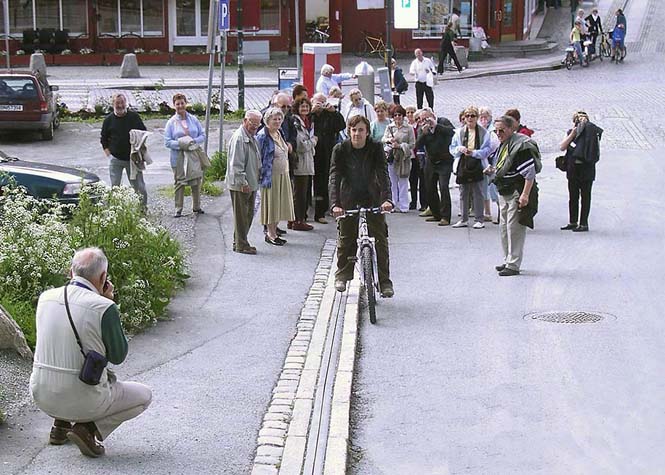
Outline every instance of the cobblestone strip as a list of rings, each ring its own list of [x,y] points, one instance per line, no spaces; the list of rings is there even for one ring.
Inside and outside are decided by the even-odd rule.
[[[335,240],[327,240],[323,247],[320,260],[315,272],[314,279],[297,324],[297,332],[289,347],[280,377],[273,391],[272,398],[264,417],[257,441],[257,448],[251,475],[301,474],[313,402],[330,315],[335,293],[334,284],[334,273],[331,272],[336,245]]]
[[[335,379],[329,430],[324,468],[324,475],[346,475],[350,428],[350,415],[353,379],[354,372],[359,312],[359,279],[355,278],[350,284],[347,298],[339,362]]]

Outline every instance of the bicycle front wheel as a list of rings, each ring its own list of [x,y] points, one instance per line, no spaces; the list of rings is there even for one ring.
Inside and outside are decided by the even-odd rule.
[[[369,49],[368,48],[368,44],[367,42],[364,38],[359,44],[355,51],[356,56],[361,57],[366,57],[368,54]]]
[[[367,293],[368,306],[370,322],[375,325],[376,321],[376,290],[374,281],[372,248],[366,245],[361,252],[361,257],[362,271],[364,275],[364,282],[365,290]]]

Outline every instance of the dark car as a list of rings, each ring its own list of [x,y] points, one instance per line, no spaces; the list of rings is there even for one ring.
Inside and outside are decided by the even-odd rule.
[[[20,130],[38,130],[44,140],[53,140],[54,130],[59,126],[58,108],[54,92],[58,90],[57,86],[49,86],[47,80],[37,73],[28,71],[0,71],[0,132]]]
[[[82,186],[101,181],[97,175],[77,169],[35,162],[23,161],[15,157],[11,157],[0,151],[0,193],[2,186],[7,184],[11,177],[20,185],[26,188],[29,194],[35,197],[45,199],[54,198],[63,203],[77,203],[79,199],[79,193]]]

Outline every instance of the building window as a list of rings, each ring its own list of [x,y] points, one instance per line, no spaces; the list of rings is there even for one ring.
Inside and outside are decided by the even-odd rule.
[[[26,29],[48,28],[55,29],[68,29],[72,35],[87,34],[87,14],[81,15],[81,10],[87,11],[87,0],[82,6],[80,1],[74,0],[8,0],[10,33],[19,36]]]
[[[260,31],[274,31],[279,32],[280,28],[280,4],[279,0],[260,0]]]
[[[100,34],[108,34],[116,36],[127,34],[143,36],[163,36],[163,3],[159,0],[98,0],[99,30]]]
[[[442,37],[442,33],[447,23],[450,20],[454,7],[460,11],[460,25],[461,37],[470,37],[473,24],[473,0],[421,0],[419,4],[419,19],[420,29],[412,31],[412,38],[426,38],[437,39]]]

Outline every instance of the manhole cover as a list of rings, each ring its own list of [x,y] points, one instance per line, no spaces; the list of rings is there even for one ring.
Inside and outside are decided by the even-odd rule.
[[[524,316],[524,320],[536,320],[550,323],[573,324],[597,323],[608,317],[602,313],[579,311],[559,311],[557,312],[547,312],[531,313]]]

